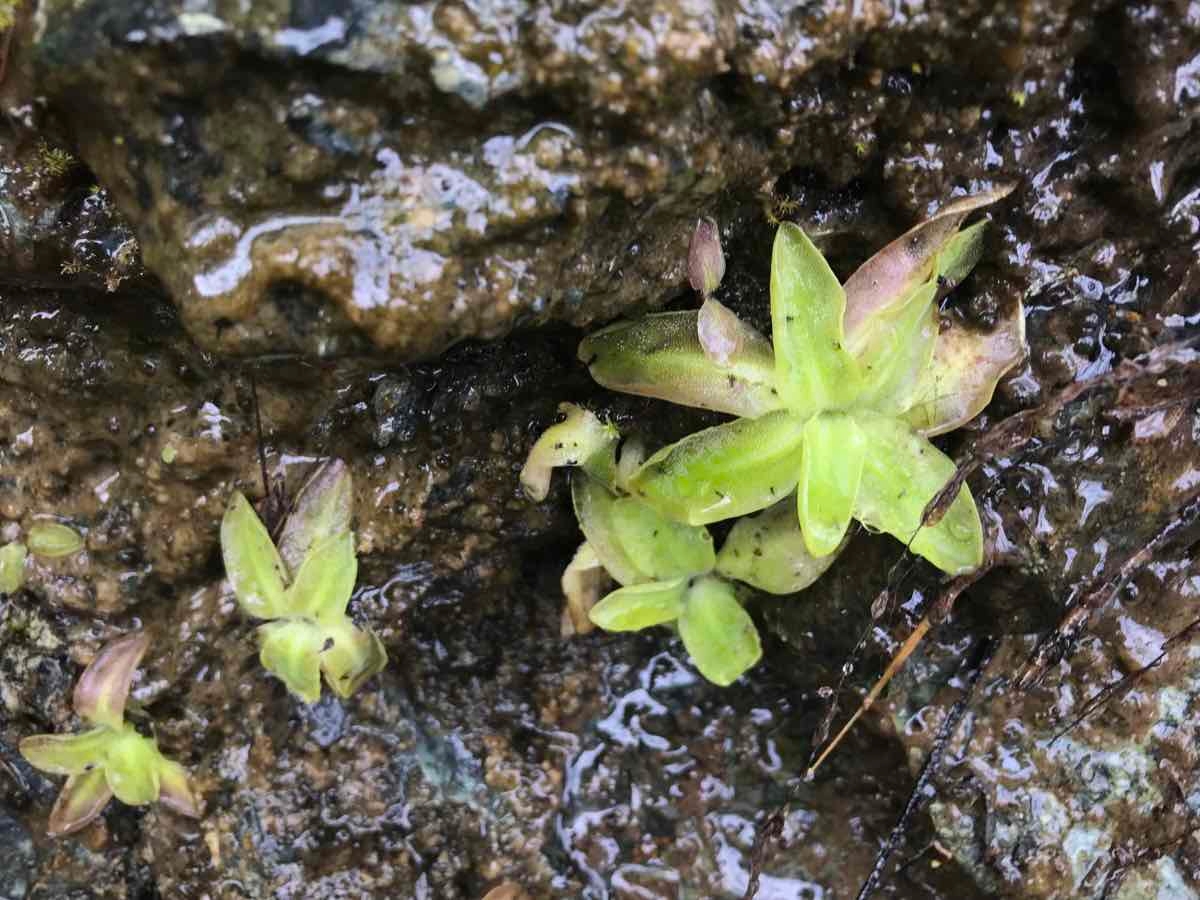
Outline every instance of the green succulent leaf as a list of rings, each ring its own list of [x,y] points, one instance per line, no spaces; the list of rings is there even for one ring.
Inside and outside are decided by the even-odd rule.
[[[336,618],[343,615],[352,596],[357,576],[357,564],[353,534],[345,531],[329,538],[309,551],[286,594],[282,610],[286,616],[311,617],[321,620]]]
[[[285,602],[286,567],[266,528],[242,492],[236,492],[231,499],[221,524],[220,539],[225,568],[239,605],[246,614],[263,619],[275,618],[283,614]]]
[[[680,636],[695,666],[706,679],[721,686],[730,685],[761,658],[760,638],[753,621],[737,600],[733,586],[723,579],[711,576],[695,580],[687,590],[678,622]]]
[[[667,581],[657,581],[624,587],[607,595],[590,610],[590,619],[595,625],[607,631],[633,631],[674,621],[681,613],[687,582],[687,578],[677,578]]]
[[[696,526],[754,512],[770,505],[792,492],[798,478],[804,419],[781,410],[755,419],[741,419],[697,432],[655,453],[630,480],[630,490],[670,517]]]
[[[314,623],[301,620],[281,620],[260,626],[258,630],[260,646],[260,661],[265,668],[283,681],[290,691],[306,703],[315,703],[320,697],[321,652],[325,641],[324,632]]]
[[[925,507],[955,474],[956,468],[952,460],[900,420],[868,413],[857,413],[855,417],[871,450],[865,461],[854,516],[866,524],[893,535],[936,566],[951,575],[962,574],[978,567],[983,559],[982,525],[971,493],[965,485],[944,516],[936,525],[919,527]]]
[[[987,221],[983,220],[956,233],[944,246],[937,256],[935,267],[939,286],[939,293],[945,294],[967,277],[982,256]]]
[[[123,728],[125,706],[134,674],[149,645],[149,639],[145,632],[137,631],[106,644],[84,671],[76,685],[73,696],[73,705],[77,714],[88,722],[116,729]]]
[[[19,744],[19,752],[32,766],[46,773],[58,775],[76,775],[84,773],[102,762],[108,745],[116,733],[108,727],[100,727],[75,735],[38,735],[22,739]]]
[[[295,499],[293,508],[286,521],[278,543],[279,552],[290,576],[295,576],[312,550],[332,538],[349,533],[353,508],[353,480],[348,468],[341,459],[331,459],[321,464],[307,481]]]
[[[861,375],[858,365],[846,348],[843,321],[846,308],[846,297],[836,277],[819,251],[800,228],[785,222],[777,231],[772,254],[770,293],[777,382],[788,408],[805,418],[822,410],[843,408],[853,403],[861,387]]]
[[[938,336],[931,362],[922,374],[903,418],[923,435],[931,436],[954,430],[977,416],[990,401],[1000,378],[1020,362],[1026,354],[1024,316],[1022,306],[1018,302],[991,333],[978,333],[959,325],[952,326]]]
[[[886,415],[897,415],[910,407],[924,372],[928,369],[935,350],[939,327],[938,310],[934,302],[938,289],[937,282],[931,279],[917,287],[894,313],[881,317],[871,329],[860,332],[870,340],[856,353],[865,373],[866,386],[856,407],[872,409]]]
[[[570,403],[564,403],[559,406],[559,412],[565,415],[564,421],[548,428],[535,443],[520,474],[520,481],[526,493],[531,499],[540,502],[548,495],[551,475],[555,467],[580,467],[609,486],[615,483],[615,452],[620,436],[615,427],[605,423],[589,411]]]
[[[715,554],[711,536],[705,527],[686,525],[666,518],[646,503],[635,497],[623,497],[615,500],[612,509],[612,520],[616,537],[628,558],[645,580],[660,580],[709,572],[715,564]]]
[[[13,542],[0,547],[0,594],[14,594],[22,587],[24,580],[24,568],[27,556],[26,546],[18,542]]]
[[[615,488],[621,491],[628,492],[628,485],[632,477],[645,461],[647,454],[644,444],[636,435],[626,439],[621,446],[616,468],[615,483]]]
[[[747,324],[732,325],[733,314],[725,309],[726,315],[712,320],[706,334],[710,345],[725,362],[717,363],[706,352],[700,336],[700,313],[693,311],[652,314],[637,320],[619,322],[586,337],[579,346],[579,356],[599,384],[617,391],[740,416],[755,417],[782,406],[775,384],[775,363],[770,345]]]
[[[813,557],[825,557],[835,552],[844,538],[855,508],[868,447],[866,439],[854,418],[846,414],[825,413],[814,417],[805,425],[801,472],[797,488],[798,518],[807,548]]]
[[[577,519],[586,537],[590,550],[613,578],[624,585],[706,572],[712,568],[715,558],[711,538],[706,529],[682,524],[667,518],[637,498],[617,496],[597,481],[584,473],[576,473],[572,479],[572,491]]]
[[[60,837],[80,830],[92,822],[102,811],[112,797],[103,769],[97,768],[68,778],[57,799],[49,818],[47,831],[50,837]]]
[[[103,768],[109,789],[122,802],[128,805],[144,805],[158,800],[160,785],[159,777],[161,757],[153,741],[139,734],[127,725],[121,732],[115,734],[107,746]]]
[[[324,625],[325,647],[320,656],[320,665],[325,675],[326,682],[338,697],[349,698],[369,678],[381,671],[387,663],[387,653],[381,641],[373,631],[356,627],[347,617],[342,618]]]
[[[27,538],[28,550],[35,555],[50,558],[55,558],[70,555],[80,550],[83,546],[83,538],[77,531],[63,524],[51,522],[38,522],[31,527]]]
[[[738,580],[771,594],[789,594],[803,590],[815,582],[836,559],[837,552],[821,557],[814,557],[807,548],[799,525],[795,499],[790,497],[756,515],[742,518],[733,526],[717,557],[716,571],[728,578]]]
[[[902,305],[914,289],[945,266],[947,274],[961,278],[966,274],[962,269],[970,258],[970,238],[948,248],[963,221],[971,212],[996,202],[1009,194],[1014,189],[1011,185],[959,199],[947,204],[933,216],[917,225],[879,251],[855,271],[845,283],[846,308],[845,329],[847,339],[857,345],[863,341],[862,330],[872,328],[874,322],[885,321],[898,305]],[[944,250],[947,254],[939,261]]]
[[[160,792],[158,799],[163,804],[177,813],[194,818],[200,818],[200,806],[192,787],[186,769],[178,763],[159,755],[158,769],[159,773]]]
[[[572,497],[577,521],[593,553],[611,577],[623,586],[648,580],[629,556],[614,521],[614,510],[618,497],[600,482],[583,472],[574,472],[571,479]]]

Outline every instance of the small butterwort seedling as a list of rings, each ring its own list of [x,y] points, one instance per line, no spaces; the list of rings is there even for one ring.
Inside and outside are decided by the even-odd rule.
[[[147,635],[138,631],[106,645],[85,670],[75,688],[73,703],[76,713],[93,728],[77,735],[39,735],[21,740],[18,751],[32,766],[51,774],[69,776],[49,816],[48,833],[55,837],[78,831],[95,819],[113,796],[127,805],[145,805],[156,801],[185,816],[200,817],[199,807],[184,767],[160,754],[154,739],[141,734],[123,719],[133,675],[149,644]]]
[[[233,495],[221,524],[221,545],[226,571],[241,609],[249,616],[268,621],[259,627],[260,659],[264,667],[282,680],[293,693],[308,704],[320,698],[322,672],[329,687],[342,698],[351,696],[364,681],[384,668],[388,657],[380,639],[370,630],[356,627],[346,612],[358,574],[352,529],[352,479],[342,460],[331,460],[321,465],[300,492],[280,534],[278,546],[246,497],[239,492]]]
[[[963,574],[982,564],[982,528],[973,498],[965,485],[937,522],[923,519],[925,507],[955,473],[954,463],[927,439],[973,419],[990,399],[999,380],[1024,354],[1023,313],[1018,305],[992,334],[979,334],[954,325],[942,330],[936,299],[964,278],[981,255],[984,222],[959,230],[968,214],[1007,195],[1007,189],[955,201],[869,259],[842,286],[802,229],[789,223],[778,228],[772,256],[770,291],[773,335],[770,342],[710,296],[699,311],[652,315],[606,328],[582,341],[579,353],[599,383],[614,389],[728,413],[740,418],[689,436],[653,454],[628,478],[627,489],[673,520],[699,525],[765,510],[793,492],[805,547],[818,558],[837,551],[852,519],[894,536],[948,574]]]

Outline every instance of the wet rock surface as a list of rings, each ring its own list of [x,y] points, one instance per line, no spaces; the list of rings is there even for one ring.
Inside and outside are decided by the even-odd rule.
[[[1149,663],[1194,616],[1200,574],[1186,539],[1162,548],[1088,618],[1081,637],[1029,688],[1015,676],[1071,605],[1114,574],[1200,490],[1195,365],[1082,394],[1019,451],[989,459],[972,481],[1002,548],[1001,565],[964,595],[881,707],[810,785],[800,781],[829,692],[863,632],[869,649],[838,698],[844,716],[939,586],[887,539],[863,534],[818,585],[799,598],[759,598],[750,608],[769,633],[765,663],[728,691],[699,681],[667,632],[561,641],[557,576],[579,539],[561,483],[541,506],[519,496],[516,475],[530,444],[564,400],[584,402],[658,444],[713,419],[596,391],[575,357],[578,330],[547,326],[405,366],[466,338],[490,338],[552,319],[579,326],[647,305],[683,302],[685,245],[697,214],[718,215],[730,264],[720,299],[765,328],[768,215],[795,219],[820,238],[840,275],[955,192],[1015,180],[1019,189],[997,212],[984,262],[946,309],[982,327],[1017,297],[1025,302],[1031,355],[971,432],[945,439],[953,453],[1009,415],[1200,328],[1198,141],[1200,15],[1186,3],[963,5],[950,12],[873,4],[515,4],[41,2],[13,53],[0,201],[0,537],[10,541],[50,518],[82,533],[81,552],[30,564],[26,589],[0,603],[0,897],[477,897],[508,880],[538,898],[741,897],[756,824],[790,797],[781,840],[767,852],[760,898],[853,898],[898,815],[941,722],[962,693],[961,660],[989,636],[996,648],[879,897],[1182,898],[1198,895],[1195,650],[1185,641],[1131,689],[1056,740],[1100,688]],[[300,706],[256,664],[253,631],[221,581],[216,527],[231,489],[261,496],[253,396],[259,397],[269,467],[294,488],[317,457],[341,455],[354,470],[360,581],[350,612],[380,633],[394,662],[353,699]],[[156,638],[133,696],[155,721],[162,749],[192,769],[206,804],[200,823],[116,805],[79,837],[54,843],[41,836],[57,787],[14,753],[20,736],[71,729],[70,686],[104,640],[140,625]],[[870,601],[891,581],[900,611],[873,621]]]

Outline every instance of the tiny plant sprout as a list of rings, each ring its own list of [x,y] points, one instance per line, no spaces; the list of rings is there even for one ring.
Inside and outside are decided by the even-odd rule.
[[[347,698],[387,663],[386,650],[373,631],[356,627],[346,612],[358,574],[351,520],[353,495],[351,475],[342,460],[331,460],[321,465],[301,490],[276,544],[248,500],[240,492],[233,494],[221,525],[221,544],[225,567],[239,605],[247,615],[267,621],[259,627],[260,662],[305,703],[314,703],[320,698],[321,677],[338,696]]]
[[[35,555],[48,558],[63,557],[79,551],[83,545],[83,540],[80,534],[68,526],[52,522],[38,522],[30,528],[27,540],[28,550]]]
[[[154,739],[142,735],[124,720],[124,711],[133,675],[150,642],[144,632],[132,633],[106,645],[84,671],[74,691],[73,704],[78,716],[93,727],[77,735],[39,735],[21,740],[18,751],[32,766],[51,774],[69,776],[49,816],[48,833],[55,837],[78,831],[95,819],[113,796],[127,805],[145,805],[156,801],[185,816],[200,817],[199,806],[184,768],[161,754]]]
[[[24,570],[27,554],[26,547],[18,542],[12,542],[0,548],[0,594],[12,594],[20,589],[24,581]]]

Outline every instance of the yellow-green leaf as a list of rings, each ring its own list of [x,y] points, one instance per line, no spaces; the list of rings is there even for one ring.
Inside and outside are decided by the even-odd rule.
[[[711,536],[706,528],[679,523],[667,518],[636,497],[622,497],[613,503],[612,518],[616,538],[644,580],[660,580],[709,572],[715,563],[715,555]]]
[[[717,557],[716,571],[729,578],[739,580],[772,594],[788,594],[803,590],[816,581],[836,559],[837,552],[821,557],[814,557],[808,550],[799,526],[795,498],[789,497],[758,514],[739,519],[727,537]]]
[[[822,255],[800,228],[785,222],[777,231],[772,254],[770,288],[773,335],[777,381],[787,407],[804,419],[823,410],[844,408],[852,404],[861,388],[861,374],[857,363],[846,348],[843,323],[847,303],[843,289]]]
[[[315,703],[320,697],[321,654],[326,636],[315,623],[299,620],[281,620],[260,626],[258,630],[260,646],[260,661],[265,668],[283,681],[290,691],[306,703]]]
[[[24,580],[24,568],[27,556],[26,547],[18,542],[12,542],[0,548],[0,594],[13,594],[22,587]]]
[[[607,595],[590,610],[590,618],[595,625],[607,631],[633,631],[674,621],[681,612],[683,599],[687,586],[687,578],[679,578],[666,581],[658,581],[624,587]]]
[[[615,478],[615,450],[620,438],[615,427],[602,421],[589,411],[570,403],[562,403],[558,409],[565,417],[564,421],[550,427],[541,435],[532,448],[520,475],[520,481],[527,495],[532,499],[541,502],[548,495],[550,480],[554,467],[580,467],[611,487]]]
[[[835,552],[843,540],[853,513],[868,449],[866,439],[853,417],[838,413],[824,413],[809,420],[805,427],[801,472],[797,489],[799,521],[807,549],[815,557],[825,557]]]
[[[221,524],[220,536],[222,552],[226,573],[232,585],[240,607],[249,615],[264,619],[275,618],[283,613],[287,575],[285,565],[267,530],[249,502],[241,492],[236,492],[231,499]]]
[[[110,790],[120,801],[129,805],[143,805],[156,801],[159,795],[159,762],[161,758],[153,741],[139,734],[127,725],[107,746],[104,764],[104,773]]]
[[[320,664],[330,688],[340,697],[348,698],[369,678],[383,669],[387,662],[387,653],[382,643],[373,631],[356,627],[347,617],[324,624],[325,648],[321,653]]]
[[[595,555],[612,578],[622,585],[632,584],[647,580],[634,561],[630,558],[618,533],[614,518],[614,510],[618,497],[604,485],[584,472],[574,472],[571,479],[572,497],[577,521]]]
[[[87,771],[103,761],[107,746],[117,732],[104,726],[74,735],[37,735],[22,739],[19,744],[19,753],[34,767],[46,773],[58,775],[76,775]]]
[[[962,574],[978,567],[983,559],[982,525],[971,493],[965,485],[937,525],[919,527],[926,504],[953,478],[956,468],[952,460],[901,421],[869,413],[858,413],[855,417],[866,439],[868,449],[854,515],[865,524],[893,535],[936,566],[951,575]]]
[[[283,615],[291,617],[311,617],[321,620],[343,616],[352,596],[357,576],[357,564],[353,534],[347,531],[329,538],[311,549],[299,569],[292,584],[287,590],[283,605]]]
[[[946,293],[963,280],[970,272],[982,256],[985,230],[988,222],[983,220],[956,233],[944,246],[937,256],[936,269],[939,292]]]
[[[27,539],[28,551],[40,557],[55,558],[70,555],[80,550],[83,546],[83,538],[77,531],[60,523],[48,522],[37,522],[30,528]]]
[[[586,337],[579,346],[579,356],[598,383],[613,390],[736,415],[754,417],[781,407],[781,401],[775,386],[775,361],[769,344],[748,326],[739,330],[723,365],[708,356],[700,339],[698,311],[651,314],[635,320],[620,322]],[[715,348],[719,335],[709,332],[710,344]]]
[[[868,408],[887,415],[898,415],[910,406],[933,356],[939,328],[938,310],[934,301],[939,289],[935,280],[929,280],[914,289],[904,303],[893,311],[879,316],[870,329],[864,329],[859,333],[866,339],[862,347],[852,349],[863,369],[865,387],[855,407]]]
[[[753,419],[741,419],[697,432],[653,454],[630,480],[630,490],[669,517],[697,526],[761,510],[792,492],[799,475],[800,455],[804,420],[785,410]]]
[[[693,663],[706,679],[721,686],[730,685],[761,658],[760,638],[752,619],[739,603],[732,585],[720,578],[708,577],[695,580],[687,590],[678,622],[679,633]]]

